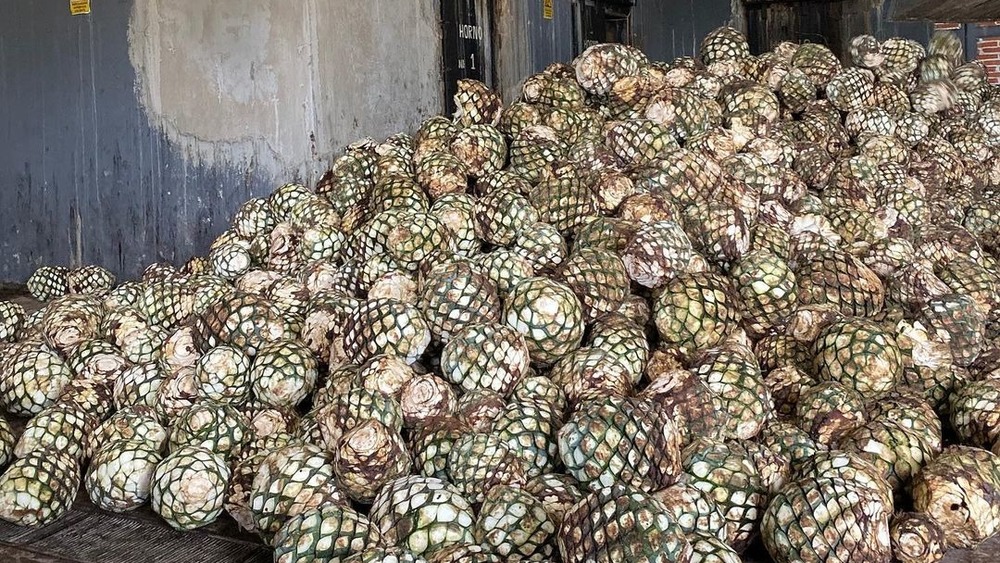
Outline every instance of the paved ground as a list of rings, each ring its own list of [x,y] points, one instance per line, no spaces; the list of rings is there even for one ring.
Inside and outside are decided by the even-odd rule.
[[[183,533],[172,530],[147,508],[120,515],[99,511],[89,500],[82,490],[72,511],[54,524],[36,529],[24,529],[0,521],[0,563],[266,563],[272,561],[272,552],[253,535],[241,533],[233,520],[224,514],[214,525],[196,531]],[[951,550],[941,563],[1000,563],[1000,535],[980,544],[976,550]],[[20,302],[30,313],[41,306],[25,294],[22,287],[0,286],[0,298]],[[772,563],[766,552],[758,542],[744,555],[744,563]]]
[[[72,512],[52,525],[30,531],[0,522],[0,563],[269,563],[272,559],[271,551],[250,536],[238,533],[235,523],[225,516],[209,528],[183,533],[170,529],[148,510],[116,515],[98,511],[82,493]],[[1000,536],[983,543],[976,551],[956,550],[949,553],[941,563],[997,563],[1000,559]],[[756,546],[744,558],[745,563],[772,563],[760,547]]]
[[[28,296],[24,286],[0,283],[0,300],[8,300],[20,304],[30,313],[40,308],[42,304]]]
[[[0,523],[0,561],[14,563],[264,563],[272,561],[271,550],[260,544],[255,537],[240,533],[232,520],[227,517],[204,529],[183,533],[172,530],[147,509],[119,515],[100,511],[90,503],[85,493],[81,493],[72,511],[61,519],[48,526],[36,529],[19,528],[10,524]]]

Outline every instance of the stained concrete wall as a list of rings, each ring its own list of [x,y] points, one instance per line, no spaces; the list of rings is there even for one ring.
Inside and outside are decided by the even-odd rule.
[[[241,202],[286,181],[312,182],[347,143],[363,136],[380,136],[415,128],[423,118],[442,111],[438,2],[317,0],[100,0],[89,16],[70,16],[66,2],[23,0],[7,3],[5,17],[0,20],[0,281],[24,280],[38,264],[98,263],[131,277],[152,261],[182,262],[191,255],[204,252]]]
[[[129,27],[130,60],[137,70],[140,101],[149,119],[194,160],[212,165],[222,161],[256,161],[268,170],[314,178],[337,149],[363,135],[380,137],[417,126],[422,118],[439,111],[442,99],[440,79],[440,45],[436,2],[401,2],[397,0],[342,1],[232,0],[210,3],[202,0],[150,0],[135,3]]]

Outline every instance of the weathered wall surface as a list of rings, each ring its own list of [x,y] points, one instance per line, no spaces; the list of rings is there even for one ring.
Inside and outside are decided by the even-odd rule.
[[[0,25],[0,281],[23,280],[39,264],[99,263],[129,277],[154,260],[177,262],[204,251],[241,202],[289,180],[312,182],[344,145],[363,135],[380,136],[415,127],[425,116],[442,111],[438,2],[386,0],[347,2],[260,0],[104,0],[94,3],[91,16],[71,16],[64,1],[24,0],[9,3]]]
[[[359,2],[256,0],[209,2],[202,0],[149,0],[135,4],[129,31],[130,59],[137,72],[141,105],[155,126],[196,162],[215,165],[229,161],[252,162],[269,170],[312,178],[321,173],[334,150],[364,135],[383,136],[416,126],[428,114],[438,111],[441,102],[439,35],[435,3],[374,0]]]
[[[37,265],[96,263],[131,277],[152,261],[180,262],[206,249],[240,203],[287,181],[313,182],[345,144],[363,136],[381,137],[402,130],[413,130],[425,117],[443,111],[439,0],[99,0],[90,16],[70,16],[66,2],[47,0],[8,1],[0,26],[0,282],[24,280]],[[553,0],[552,19],[545,19],[542,0],[494,0],[496,83],[508,101],[517,97],[522,79],[555,61],[569,61],[574,55],[573,0]],[[633,41],[653,58],[663,60],[695,54],[703,34],[734,19],[744,22],[739,0],[641,0],[633,11]],[[836,17],[840,37],[867,31],[881,37],[900,33],[925,41],[929,27],[921,24],[895,24],[884,21],[892,2],[848,0]],[[788,31],[797,40],[807,39],[815,18],[774,2],[774,8],[751,15],[750,41],[767,42]]]
[[[574,57],[573,14],[573,0],[553,0],[553,18],[548,20],[543,17],[543,3],[539,0],[494,0],[497,43],[494,48],[497,68],[497,87],[507,102],[512,101],[520,95],[519,87],[527,76],[542,70],[552,62],[568,62]]]
[[[895,0],[845,0],[840,2],[803,2],[781,1],[757,2],[746,6],[747,35],[753,52],[770,48],[781,41],[807,41],[825,44],[846,61],[849,57],[849,42],[855,35],[870,34],[882,40],[895,36],[910,38],[926,45],[933,27],[925,22],[894,22],[887,19],[892,12]]]
[[[569,62],[574,56],[573,0],[553,0],[553,19],[543,18],[542,1],[496,0],[498,42],[496,59],[498,67],[498,86],[508,102],[519,95],[518,87],[528,75],[543,70],[550,62]],[[732,21],[731,0],[706,0],[695,2],[684,2],[676,0],[637,1],[632,11],[632,42],[654,59],[669,61],[679,56],[696,54],[702,37],[713,29]]]
[[[652,58],[657,60],[670,61],[676,57],[697,55],[701,40],[706,34],[716,28],[734,22],[731,0],[702,0],[685,2],[676,0],[637,2],[633,11],[633,34],[635,45],[641,48]]]
[[[898,35],[926,42],[932,26],[918,22],[892,22],[887,19],[896,0],[847,0],[840,2],[796,2],[792,0],[763,0],[745,3],[741,0],[702,0],[697,2],[677,0],[643,0],[635,2],[632,11],[632,42],[654,60],[668,61],[681,56],[697,56],[702,37],[719,26],[732,25],[747,33],[753,52],[761,52],[784,40],[829,43],[837,52],[846,51],[847,42],[854,35],[869,33],[881,39]],[[542,1],[496,0],[499,42],[497,54],[499,86],[506,100],[511,100],[519,94],[518,88],[525,77],[556,61],[569,61],[574,55],[573,0],[553,0],[553,19],[543,19]]]

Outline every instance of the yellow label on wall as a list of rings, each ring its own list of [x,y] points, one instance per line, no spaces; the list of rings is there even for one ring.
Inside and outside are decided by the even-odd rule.
[[[70,0],[70,9],[71,15],[82,15],[91,13],[91,0]]]
[[[543,0],[543,19],[553,19],[554,15],[554,0]]]

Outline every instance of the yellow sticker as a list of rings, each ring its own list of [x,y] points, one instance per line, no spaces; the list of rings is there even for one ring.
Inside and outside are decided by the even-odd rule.
[[[551,20],[554,16],[554,0],[543,0],[543,18]]]
[[[70,9],[71,15],[82,15],[91,13],[91,0],[70,0]]]

